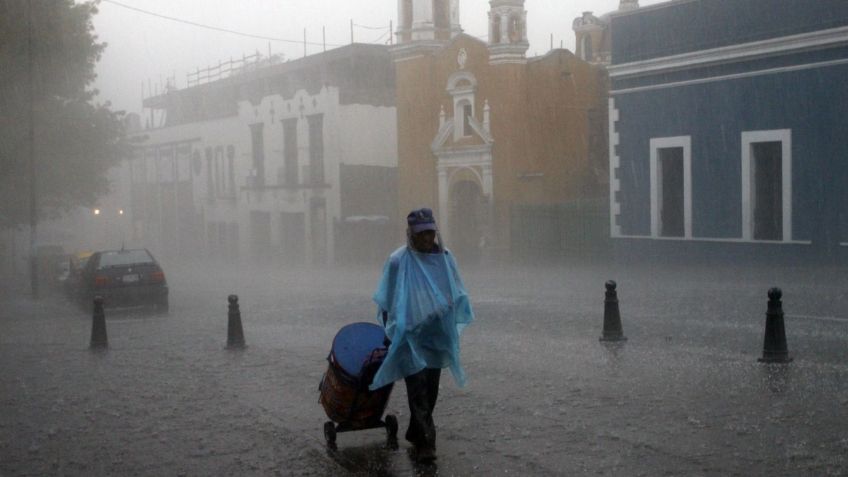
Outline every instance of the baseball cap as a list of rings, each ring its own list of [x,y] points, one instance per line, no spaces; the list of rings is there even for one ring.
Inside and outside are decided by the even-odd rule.
[[[432,210],[428,208],[420,208],[422,209],[417,209],[410,212],[407,217],[407,224],[413,234],[425,231],[431,230],[435,231],[438,230],[435,221]]]

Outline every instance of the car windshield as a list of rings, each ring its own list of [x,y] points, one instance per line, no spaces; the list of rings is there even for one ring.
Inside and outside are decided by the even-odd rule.
[[[103,252],[100,257],[99,268],[104,268],[136,264],[147,264],[154,263],[153,257],[145,250],[122,250],[120,251],[115,251]]]

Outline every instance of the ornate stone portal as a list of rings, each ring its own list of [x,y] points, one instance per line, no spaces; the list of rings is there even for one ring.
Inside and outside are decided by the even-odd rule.
[[[492,152],[494,141],[490,131],[490,111],[488,100],[484,102],[482,123],[477,120],[478,113],[474,110],[477,79],[469,72],[460,70],[451,75],[446,88],[453,101],[453,117],[448,118],[443,107],[439,117],[440,129],[430,146],[437,159],[438,195],[442,234],[449,246],[462,251],[464,255],[474,260],[486,243],[492,216],[493,193]],[[464,55],[461,49],[458,56],[458,64],[463,65]]]

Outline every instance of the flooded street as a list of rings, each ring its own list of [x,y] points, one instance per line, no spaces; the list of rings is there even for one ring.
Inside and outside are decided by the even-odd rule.
[[[318,271],[257,271],[164,264],[170,276],[171,311],[167,317],[106,309],[110,350],[98,353],[88,350],[91,316],[55,298],[36,304],[15,296],[0,315],[4,332],[0,342],[3,371],[0,401],[7,410],[0,419],[0,473],[7,475],[571,475],[846,475],[848,446],[848,321],[845,277],[821,269],[665,267],[636,266],[617,270],[605,265],[466,269],[464,277],[478,318],[463,334],[463,358],[469,384],[460,390],[444,372],[435,418],[438,429],[436,462],[416,465],[403,438],[409,418],[404,385],[396,385],[387,410],[400,418],[400,449],[386,449],[385,430],[340,433],[337,452],[326,450],[321,426],[327,419],[318,401],[318,387],[335,332],[346,323],[373,320],[375,310],[370,297],[379,276],[379,267]],[[786,366],[760,364],[768,287],[782,287],[789,353],[795,360]],[[603,283],[616,279],[625,343],[600,344],[603,321]],[[227,294],[239,294],[247,349],[226,350]]]
[[[286,0],[0,0],[0,477],[37,476],[778,476],[848,476],[848,143],[842,138],[848,130],[848,0]]]

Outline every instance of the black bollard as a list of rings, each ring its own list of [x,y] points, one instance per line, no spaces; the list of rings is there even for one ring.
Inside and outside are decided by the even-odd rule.
[[[237,295],[229,295],[228,298],[229,305],[228,312],[228,325],[227,348],[233,349],[234,348],[239,349],[245,347],[245,343]]]
[[[771,288],[768,292],[769,301],[766,316],[766,323],[763,352],[763,356],[758,361],[764,363],[788,363],[793,360],[789,355],[787,345],[784,322],[784,314],[782,308],[782,291],[778,288]]]
[[[93,317],[90,344],[90,349],[104,349],[108,348],[107,330],[106,329],[105,315],[103,307],[103,298],[100,296],[96,296],[93,301]]]
[[[615,281],[610,280],[605,283],[606,290],[605,297],[603,333],[599,341],[609,342],[620,341],[626,341],[627,339],[623,334],[616,289],[617,285]]]

